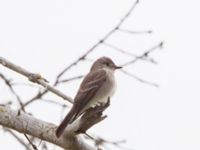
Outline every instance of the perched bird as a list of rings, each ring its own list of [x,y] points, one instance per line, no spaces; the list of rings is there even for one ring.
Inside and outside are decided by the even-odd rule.
[[[63,132],[64,132],[65,128],[83,113],[88,109],[95,106],[99,104],[106,104],[108,100],[108,98],[112,96],[114,93],[116,88],[116,84],[114,74],[115,70],[118,69],[123,68],[115,65],[115,64],[110,58],[106,57],[101,57],[94,62],[91,68],[89,73],[87,74],[83,80],[77,93],[74,99],[74,103],[71,109],[62,122],[56,130],[56,137],[60,137]]]

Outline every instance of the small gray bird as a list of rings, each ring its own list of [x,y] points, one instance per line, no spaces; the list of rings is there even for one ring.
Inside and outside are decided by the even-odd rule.
[[[72,123],[73,121],[88,109],[95,106],[99,104],[103,104],[107,103],[109,97],[111,97],[114,93],[116,88],[116,84],[114,74],[115,70],[118,69],[123,68],[115,65],[115,64],[110,58],[106,57],[101,57],[95,61],[90,70],[90,71],[83,80],[78,91],[78,92],[75,97],[73,106],[67,115],[59,126],[56,130],[56,136],[59,137],[61,136],[68,124]]]

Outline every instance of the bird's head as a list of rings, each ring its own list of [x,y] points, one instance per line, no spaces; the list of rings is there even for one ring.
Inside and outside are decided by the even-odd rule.
[[[114,70],[122,68],[122,67],[115,65],[115,63],[108,57],[100,57],[100,58],[96,60],[93,64],[91,68],[91,72],[93,70],[100,69],[104,69],[113,70],[114,72]]]

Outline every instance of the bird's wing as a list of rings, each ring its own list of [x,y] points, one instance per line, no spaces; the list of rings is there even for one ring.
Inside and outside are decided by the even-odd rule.
[[[74,109],[76,109],[76,113],[77,112],[73,119],[73,120],[82,113],[82,112],[90,100],[94,97],[96,93],[106,80],[106,75],[107,77],[106,71],[102,70],[96,70],[98,71],[91,72],[85,77],[81,84],[77,94],[75,97],[74,102]]]

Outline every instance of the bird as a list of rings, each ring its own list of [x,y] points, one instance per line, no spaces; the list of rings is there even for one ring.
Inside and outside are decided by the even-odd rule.
[[[85,77],[80,85],[79,89],[74,99],[74,102],[72,107],[69,112],[61,123],[56,130],[56,135],[58,139],[62,134],[67,126],[70,124],[91,107],[94,107],[100,104],[104,104],[108,103],[108,99],[113,95],[116,89],[116,83],[114,74],[115,70],[122,68],[121,66],[117,66],[112,60],[111,58],[103,56],[96,60],[91,67],[89,72]]]

